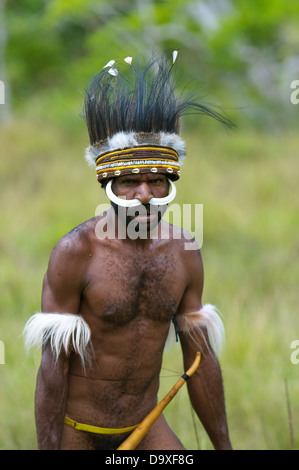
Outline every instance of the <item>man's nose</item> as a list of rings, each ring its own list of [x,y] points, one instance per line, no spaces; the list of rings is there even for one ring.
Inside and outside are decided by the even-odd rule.
[[[134,197],[137,199],[144,205],[148,204],[150,200],[154,197],[152,191],[151,187],[148,183],[144,182],[142,183],[140,183],[136,189],[136,191]]]

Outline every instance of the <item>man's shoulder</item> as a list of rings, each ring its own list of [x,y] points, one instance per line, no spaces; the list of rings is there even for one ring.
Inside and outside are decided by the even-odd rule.
[[[61,238],[54,247],[51,253],[45,278],[45,282],[52,286],[50,287],[60,293],[61,288],[66,290],[71,287],[75,286],[79,289],[82,284],[82,281],[91,256],[91,235],[94,222],[91,219],[76,227]]]
[[[95,229],[97,219],[96,217],[88,220],[77,226],[67,233],[58,241],[54,247],[52,252],[51,257],[73,257],[74,255],[78,256],[82,255],[83,256],[90,252],[91,247]]]
[[[162,238],[168,238],[171,242],[176,248],[178,250],[184,252],[189,252],[200,251],[200,247],[194,236],[184,229],[168,223],[164,221],[164,225],[162,234]]]
[[[177,227],[173,227],[172,234],[170,241],[171,245],[178,255],[181,261],[182,265],[188,274],[190,279],[195,277],[202,277],[203,273],[203,264],[200,247],[194,236],[184,229]]]

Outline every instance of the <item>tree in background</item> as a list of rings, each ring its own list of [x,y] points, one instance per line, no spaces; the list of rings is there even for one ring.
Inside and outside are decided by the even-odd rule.
[[[170,54],[174,48],[180,51],[180,75],[184,82],[192,82],[192,88],[204,89],[226,107],[239,109],[254,123],[259,125],[290,124],[294,118],[294,107],[290,106],[290,83],[299,77],[299,27],[299,3],[291,0],[250,0],[147,0],[43,0],[7,0],[2,7],[2,16],[6,5],[6,18],[5,23],[8,34],[8,44],[0,43],[0,58],[6,46],[5,64],[12,93],[12,103],[17,110],[35,96],[46,100],[48,106],[67,99],[71,102],[79,89],[83,91],[89,79],[111,59],[120,60],[127,56],[145,56],[162,50]]]

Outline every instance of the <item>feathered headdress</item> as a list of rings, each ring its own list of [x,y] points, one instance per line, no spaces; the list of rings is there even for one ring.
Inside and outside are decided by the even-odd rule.
[[[84,113],[90,140],[90,146],[86,150],[86,158],[89,164],[96,167],[97,179],[101,181],[109,178],[132,173],[165,173],[173,180],[180,178],[180,167],[185,155],[185,145],[179,134],[180,117],[187,113],[194,112],[210,116],[231,128],[232,123],[210,107],[196,102],[189,96],[184,99],[176,94],[173,76],[173,65],[178,54],[174,50],[173,57],[173,62],[170,66],[164,57],[153,58],[143,67],[130,57],[125,58],[127,73],[122,75],[115,65],[115,61],[110,61],[103,69],[89,84],[86,92],[84,106]]]

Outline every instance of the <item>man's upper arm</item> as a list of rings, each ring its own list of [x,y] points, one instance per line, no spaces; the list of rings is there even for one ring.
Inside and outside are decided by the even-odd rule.
[[[71,313],[75,314],[79,313],[81,293],[83,282],[83,277],[84,269],[82,255],[82,248],[78,242],[70,240],[66,236],[55,246],[50,258],[48,268],[43,281],[42,298],[42,311],[46,313]]]
[[[194,351],[195,349],[202,352],[207,350],[206,346],[207,332],[204,324],[195,325],[197,317],[199,318],[202,305],[203,281],[203,265],[200,250],[188,250],[185,255],[184,261],[188,276],[188,285],[182,298],[176,320],[182,348],[184,359],[186,367],[189,367],[194,359]]]
[[[187,274],[188,280],[188,284],[185,291],[184,295],[181,301],[179,310],[178,315],[182,315],[190,312],[200,310],[202,304],[203,282],[203,265],[200,250],[198,249],[196,250],[189,250],[184,252],[184,263]]]

